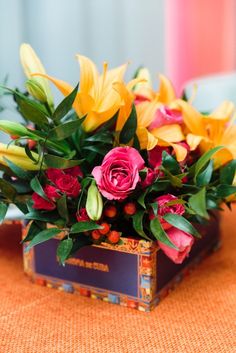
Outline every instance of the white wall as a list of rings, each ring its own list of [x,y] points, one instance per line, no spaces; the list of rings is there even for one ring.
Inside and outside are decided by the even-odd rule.
[[[19,63],[18,50],[21,42],[28,42],[34,47],[50,74],[64,79],[74,84],[78,81],[79,69],[73,55],[79,52],[89,56],[100,66],[103,60],[107,60],[111,66],[116,66],[128,60],[132,62],[129,71],[129,77],[140,64],[148,66],[154,74],[164,70],[164,0],[27,0],[0,0],[0,80],[9,72],[9,84],[23,86],[23,77]]]

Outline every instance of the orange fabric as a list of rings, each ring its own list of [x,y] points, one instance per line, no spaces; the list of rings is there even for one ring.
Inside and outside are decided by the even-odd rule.
[[[98,301],[61,292],[51,289],[34,285],[23,275],[21,251],[19,234],[7,233],[7,229],[0,228],[0,353],[164,353],[231,353],[236,352],[236,238],[235,230],[236,226],[236,207],[233,212],[225,211],[222,218],[223,241],[222,249],[208,258],[167,297],[160,304],[154,311],[149,314]]]

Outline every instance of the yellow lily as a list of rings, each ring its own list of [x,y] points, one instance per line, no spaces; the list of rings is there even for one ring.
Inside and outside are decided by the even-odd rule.
[[[215,168],[219,167],[224,164],[233,159],[236,158],[236,139],[235,141],[236,127],[234,124],[235,116],[235,108],[233,102],[224,101],[217,109],[207,116],[201,114],[196,109],[186,102],[179,100],[175,103],[182,111],[184,122],[187,128],[188,132],[186,140],[191,150],[195,150],[199,146],[201,152],[203,153],[217,146],[222,146],[226,147],[215,154],[214,158]]]
[[[40,163],[36,164],[26,155],[25,150],[24,148],[17,146],[12,145],[8,145],[1,143],[0,144],[0,164],[7,166],[8,166],[6,159],[12,162],[22,169],[34,171],[35,170],[39,170],[40,168]],[[39,155],[35,152],[31,152],[34,158],[37,160],[39,159]]]
[[[88,58],[81,55],[76,55],[77,58],[80,64],[80,87],[74,102],[73,106],[80,119],[81,118],[86,115],[86,118],[83,124],[84,127],[87,132],[94,130],[114,116],[121,106],[121,98],[117,91],[113,87],[113,82],[122,82],[124,74],[128,65],[125,64],[112,70],[107,70],[108,66],[106,62],[103,65],[103,73],[99,74],[95,64]],[[67,83],[47,75],[40,75],[47,78],[52,81],[59,90],[66,96],[72,92],[73,87]],[[34,76],[39,74],[37,72]]]
[[[32,73],[37,72],[42,74],[46,74],[46,73],[45,69],[37,55],[33,49],[29,44],[23,43],[20,47],[20,58],[23,69],[26,76],[30,79],[33,77],[31,77]],[[53,107],[53,98],[49,83],[47,79],[40,77],[35,78],[35,79],[38,85],[38,90],[41,89],[45,95],[47,99],[48,104]],[[31,89],[29,93],[35,97],[37,100],[38,98],[37,94],[36,97]]]

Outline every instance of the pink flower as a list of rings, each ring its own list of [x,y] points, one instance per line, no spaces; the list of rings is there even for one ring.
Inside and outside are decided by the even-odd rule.
[[[152,122],[149,127],[149,131],[150,130],[161,127],[161,126],[173,124],[182,124],[183,120],[182,114],[181,112],[177,110],[171,109],[163,105],[156,111],[155,116]]]
[[[89,221],[90,219],[85,208],[82,208],[78,210],[76,214],[76,217],[78,222]]]
[[[48,201],[41,197],[41,196],[34,192],[32,195],[33,204],[33,208],[35,209],[48,210],[50,211],[56,208],[56,206],[53,201]]]
[[[157,146],[150,150],[148,152],[148,161],[150,166],[154,168],[159,168],[162,162],[162,152],[165,151],[168,153],[170,153],[170,148],[166,147]]]
[[[142,188],[145,188],[151,185],[152,185],[155,180],[157,176],[157,172],[153,170],[150,168],[145,168],[147,169],[147,173],[145,178],[141,183]]]
[[[172,205],[168,205],[168,203],[177,199],[177,197],[173,195],[169,194],[167,194],[159,197],[154,200],[158,205],[158,213],[159,219],[162,225],[163,229],[168,229],[173,227],[162,218],[166,213],[170,213],[179,215],[183,215],[185,211],[185,209],[183,205],[178,203]],[[150,221],[151,220],[155,218],[155,216],[152,209],[149,214]]]
[[[47,168],[46,174],[47,178],[54,183],[55,183],[58,178],[64,175],[63,171],[60,169],[53,168],[49,168],[48,170]]]
[[[77,197],[81,189],[80,183],[78,182],[77,178],[67,174],[62,174],[62,176],[57,179],[56,179],[55,183],[59,190],[67,195],[67,196],[72,197]]]
[[[98,166],[93,169],[92,174],[94,177],[100,191],[103,196],[110,200],[122,200],[126,198],[135,188],[140,179],[139,171],[144,168],[144,161],[136,149],[131,147],[116,147],[109,152],[104,158],[101,166]]]
[[[167,234],[170,240],[178,249],[174,249],[166,245],[159,241],[158,242],[159,245],[162,250],[171,260],[177,264],[181,264],[187,256],[188,256],[194,242],[194,240],[193,236],[178,229],[174,227],[171,227],[167,232]]]
[[[78,166],[74,166],[76,167],[67,168],[62,171],[66,174],[68,174],[74,177],[81,177],[82,179],[83,175],[83,174],[80,167]]]

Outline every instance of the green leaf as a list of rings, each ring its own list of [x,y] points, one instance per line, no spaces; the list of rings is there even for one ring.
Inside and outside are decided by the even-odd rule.
[[[212,158],[215,153],[224,148],[223,146],[218,146],[208,151],[201,156],[195,164],[191,167],[191,171],[195,172],[194,173],[194,179],[195,183],[196,181],[197,176],[204,167]]]
[[[152,209],[155,216],[159,215],[158,214],[158,203],[156,202],[152,203],[150,205]]]
[[[64,140],[66,138],[70,136],[80,127],[81,123],[82,122],[78,119],[74,121],[70,121],[63,124],[57,126],[53,129],[51,130],[49,134],[50,138],[55,139],[58,141]]]
[[[217,196],[221,198],[224,198],[236,193],[236,186],[228,185],[227,185],[222,184],[217,186]]]
[[[68,258],[70,254],[73,247],[73,240],[70,238],[68,238],[61,241],[60,242],[57,248],[57,255],[61,264],[64,264],[66,259]]]
[[[36,221],[33,221],[30,226],[27,233],[26,237],[22,240],[22,244],[23,243],[30,241],[42,230],[42,226],[40,227]],[[46,226],[46,224],[44,224],[44,229]]]
[[[38,163],[38,162],[34,157],[30,149],[28,144],[26,144],[25,147],[25,152],[26,154],[33,162]]]
[[[168,213],[163,216],[163,217],[165,221],[166,221],[173,226],[177,228],[198,238],[201,238],[201,236],[195,228],[187,219],[182,216],[175,214]]]
[[[15,188],[8,182],[3,179],[0,179],[0,191],[4,196],[6,198],[12,201],[14,201],[14,199],[17,194],[17,192]]]
[[[178,177],[171,174],[167,169],[163,167],[163,169],[167,177],[170,181],[171,185],[173,185],[175,187],[180,188],[182,187],[182,183],[181,178]]]
[[[107,132],[103,132],[101,133],[97,132],[96,134],[90,136],[85,139],[86,142],[101,142],[107,144],[112,144],[113,142],[113,138],[112,134]]]
[[[83,232],[90,231],[97,229],[102,229],[102,227],[96,223],[92,221],[82,221],[84,222],[79,222],[74,224],[71,228],[70,233],[79,233]]]
[[[146,209],[145,201],[145,197],[146,197],[149,190],[148,191],[148,187],[138,198],[138,200],[137,200],[140,205],[144,208]]]
[[[177,174],[181,173],[180,167],[179,164],[174,157],[173,157],[165,151],[163,151],[162,154],[162,164],[164,168],[168,170],[171,174]]]
[[[171,242],[166,233],[163,229],[158,219],[159,218],[154,218],[154,219],[150,221],[150,228],[152,233],[157,240],[170,247],[178,250],[178,248]]]
[[[44,156],[44,161],[47,166],[48,167],[55,168],[64,169],[76,166],[82,163],[84,161],[82,160],[70,160],[57,156],[48,154]]]
[[[207,212],[206,205],[206,188],[204,187],[197,193],[192,195],[189,199],[189,206],[200,216],[204,218],[209,219],[209,216]]]
[[[58,106],[55,110],[52,117],[55,121],[59,121],[60,120],[71,110],[72,106],[77,94],[79,83],[74,89]]]
[[[88,150],[97,153],[95,154],[99,154],[103,156],[108,153],[108,151],[112,148],[108,145],[100,144],[95,145],[94,143],[94,145],[86,146],[83,147],[84,150]]]
[[[41,185],[37,176],[36,176],[31,180],[30,185],[33,191],[35,192],[43,198],[48,201],[50,201],[44,192],[44,191]]]
[[[233,182],[236,172],[236,159],[235,159],[228,163],[227,164],[227,165],[220,169],[220,183],[222,184],[226,184],[231,185]]]
[[[12,171],[13,171],[16,176],[22,179],[27,180],[31,180],[34,175],[33,173],[25,170],[21,168],[14,163],[9,160],[6,158],[3,159],[7,162],[7,164]]]
[[[133,139],[135,135],[137,127],[137,117],[135,105],[133,104],[131,112],[129,116],[120,133],[119,140],[121,144],[126,144],[132,140],[130,139]]]
[[[26,119],[34,123],[39,126],[43,126],[48,125],[48,120],[46,114],[42,111],[41,107],[41,105],[39,109],[39,105],[29,99],[23,95],[22,95],[17,92],[15,92],[16,101],[19,107],[19,109],[21,113],[25,118]]]
[[[210,160],[207,166],[201,173],[197,175],[196,180],[197,185],[200,186],[205,186],[209,184],[211,179],[214,167],[213,168],[214,164],[213,160]]]
[[[58,234],[62,232],[63,231],[57,228],[49,228],[51,229],[47,229],[40,232],[31,240],[30,244],[26,247],[25,252],[29,251],[33,246],[37,245],[46,241],[54,237]]]
[[[145,239],[149,241],[151,241],[151,240],[145,233],[143,229],[143,223],[144,211],[139,210],[141,211],[135,212],[137,213],[132,216],[133,226],[133,227],[137,234],[138,234]]]
[[[24,218],[27,219],[32,220],[36,220],[46,222],[50,222],[50,223],[54,222],[54,223],[59,220],[59,216],[54,213],[53,215],[51,212],[42,212],[32,211],[26,214],[25,214]]]
[[[58,212],[62,219],[63,218],[67,223],[69,219],[67,204],[67,199],[65,194],[57,200],[57,208]]]
[[[3,202],[0,202],[0,223],[3,221],[6,215],[8,209],[8,205]]]

